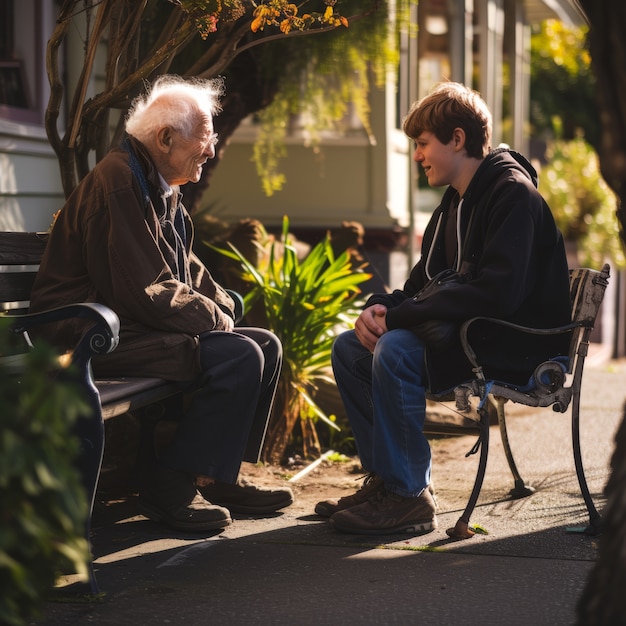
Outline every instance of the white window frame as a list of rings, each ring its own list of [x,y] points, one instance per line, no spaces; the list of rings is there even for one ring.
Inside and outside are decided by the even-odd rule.
[[[11,82],[12,88],[19,89],[11,97],[24,100],[25,106],[16,106],[9,103],[0,103],[0,120],[20,124],[43,126],[46,103],[49,91],[45,69],[45,42],[49,38],[44,32],[44,25],[50,22],[53,3],[49,0],[2,0],[2,11],[12,10],[12,23],[1,26],[7,28],[13,44],[13,49],[0,59],[0,71],[6,71],[6,80]]]

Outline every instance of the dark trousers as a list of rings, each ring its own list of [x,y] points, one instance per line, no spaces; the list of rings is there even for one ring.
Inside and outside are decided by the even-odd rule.
[[[282,362],[282,347],[277,337],[268,330],[257,328],[236,328],[234,332],[211,331],[200,336],[200,360],[203,372],[189,390],[189,403],[183,414],[176,436],[162,456],[162,460],[172,468],[230,483],[236,482],[242,460],[257,462],[260,456],[280,374]]]

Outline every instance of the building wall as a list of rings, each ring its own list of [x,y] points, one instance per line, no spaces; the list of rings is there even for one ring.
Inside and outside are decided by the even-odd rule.
[[[362,143],[352,144],[322,145],[317,153],[301,145],[288,145],[288,156],[280,166],[287,179],[283,189],[269,197],[264,194],[253,162],[251,141],[234,137],[212,177],[210,186],[201,203],[225,221],[233,222],[241,218],[254,217],[269,225],[280,224],[283,215],[287,215],[293,223],[309,227],[325,227],[346,219],[352,220],[365,218],[374,223],[390,225],[390,220],[384,206],[373,197],[373,176],[371,170],[372,148]]]
[[[64,198],[60,183],[58,162],[41,127],[36,126],[22,125],[0,120],[0,231],[38,231],[47,230],[52,220],[53,215],[63,204]]]
[[[371,119],[376,139],[376,144],[370,143],[364,131],[344,138],[322,138],[320,146],[315,149],[303,145],[302,136],[295,135],[286,141],[287,155],[279,165],[286,178],[284,188],[268,197],[264,193],[252,159],[252,152],[256,131],[249,125],[244,125],[235,133],[226,149],[222,160],[212,176],[210,187],[203,198],[202,204],[225,221],[231,222],[250,217],[258,219],[269,227],[280,226],[283,215],[287,215],[294,226],[306,228],[324,228],[340,225],[343,220],[358,221],[371,228],[393,228],[397,221],[391,214],[387,182],[387,158],[389,147],[386,142],[385,93],[379,89],[371,98]]]
[[[50,35],[58,9],[52,0],[3,0],[2,11],[6,11],[10,3],[12,11],[2,16],[2,40],[9,49],[4,50],[2,59],[5,66],[15,63],[21,75],[21,88],[27,105],[11,106],[12,101],[6,92],[0,105],[0,230],[10,231],[33,230],[46,230],[51,223],[53,214],[63,204],[64,198],[60,182],[58,162],[45,133],[43,119],[48,90],[44,59],[46,42]],[[7,23],[6,15],[11,16],[11,24]]]

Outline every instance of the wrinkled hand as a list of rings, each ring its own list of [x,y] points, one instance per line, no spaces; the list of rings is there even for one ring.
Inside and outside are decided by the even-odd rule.
[[[387,330],[385,318],[387,309],[384,305],[379,304],[375,304],[363,310],[359,316],[355,324],[355,333],[361,344],[371,352],[373,352],[378,340]]]
[[[234,320],[228,315],[227,314],[223,314],[223,323],[224,327],[223,330],[225,332],[231,332],[234,330],[235,324]]]

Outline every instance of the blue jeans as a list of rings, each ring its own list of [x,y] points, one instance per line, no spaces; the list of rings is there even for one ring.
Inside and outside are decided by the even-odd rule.
[[[431,464],[431,450],[423,431],[425,416],[425,398],[426,376],[424,358],[424,343],[409,330],[398,329],[385,332],[378,341],[373,354],[360,344],[353,330],[338,335],[333,345],[332,362],[335,377],[352,429],[363,468],[381,477],[389,491],[404,497],[417,497],[430,482]]]

